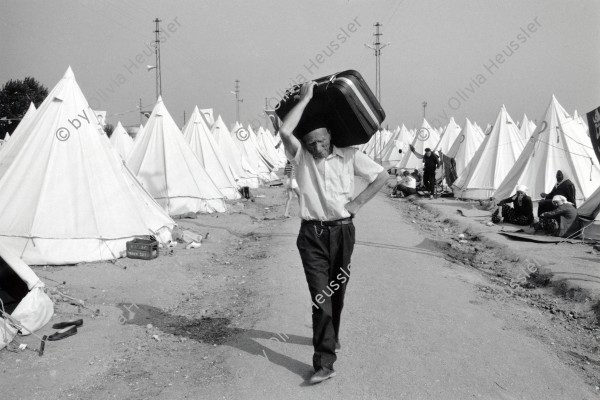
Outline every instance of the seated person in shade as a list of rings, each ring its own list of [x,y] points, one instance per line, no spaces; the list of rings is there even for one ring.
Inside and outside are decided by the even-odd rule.
[[[416,181],[414,177],[408,171],[404,171],[401,178],[396,186],[393,191],[392,195],[395,196],[403,197],[417,194],[416,187]]]
[[[555,209],[552,203],[554,197],[559,195],[565,197],[567,202],[571,203],[572,206],[576,207],[576,189],[573,183],[565,176],[561,170],[557,170],[556,177],[557,182],[550,193],[541,193],[540,196],[544,199],[539,201],[538,206],[538,218],[543,213]]]
[[[552,202],[556,208],[554,210],[545,212],[540,215],[540,221],[536,229],[544,229],[545,232],[560,237],[569,237],[575,233],[579,229],[577,209],[563,196],[559,195],[552,198]]]
[[[417,186],[418,187],[422,185],[422,176],[419,172],[419,170],[415,168],[411,174],[411,176],[415,179]]]
[[[501,208],[501,214],[504,222],[523,226],[532,224],[534,219],[533,214],[533,207],[531,197],[526,195],[527,187],[523,185],[518,185],[516,189],[516,194],[499,202],[498,204]],[[497,209],[494,214],[496,217],[500,209]],[[512,208],[510,204],[510,203],[512,203]]]

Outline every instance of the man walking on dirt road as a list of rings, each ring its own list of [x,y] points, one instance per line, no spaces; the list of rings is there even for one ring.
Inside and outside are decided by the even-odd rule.
[[[346,286],[349,279],[351,257],[355,241],[355,230],[352,220],[361,207],[374,197],[387,181],[388,175],[384,169],[364,154],[352,147],[338,148],[331,143],[331,134],[323,122],[317,118],[303,122],[302,127],[298,126],[304,111],[313,96],[314,81],[302,85],[299,101],[285,118],[279,132],[288,157],[296,169],[296,177],[300,193],[300,216],[302,220],[297,242],[312,300],[313,344],[314,348],[313,365],[315,372],[310,379],[310,383],[314,384],[335,376],[333,365],[337,358],[335,353],[341,349],[339,343],[339,330]],[[370,182],[363,191],[353,198],[355,174]]]

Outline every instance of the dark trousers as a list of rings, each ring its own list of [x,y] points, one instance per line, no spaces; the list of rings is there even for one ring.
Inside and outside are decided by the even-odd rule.
[[[511,223],[517,225],[525,226],[526,225],[530,225],[533,221],[533,216],[521,215],[516,212],[514,208],[507,204],[503,204],[501,211],[504,222]]]
[[[405,196],[416,195],[417,193],[416,189],[414,188],[409,188],[402,184],[399,184],[394,187],[392,195],[396,195],[400,192]]]
[[[340,319],[344,303],[345,290],[350,277],[351,257],[355,241],[355,229],[352,223],[344,225],[330,226],[321,226],[320,224],[302,223],[297,240],[297,245],[302,261],[312,301],[313,344],[314,348],[313,365],[315,371],[322,367],[333,369],[333,364],[336,360],[335,345],[339,338]]]
[[[436,177],[436,171],[435,169],[433,170],[424,170],[423,177],[423,183],[425,187],[425,189],[429,191],[431,195],[435,195]]]

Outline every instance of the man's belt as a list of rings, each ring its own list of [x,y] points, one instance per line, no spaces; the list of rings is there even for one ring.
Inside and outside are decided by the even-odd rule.
[[[335,226],[351,224],[352,222],[352,217],[348,217],[346,218],[331,221],[311,220],[302,220],[302,224],[308,224],[324,226]]]

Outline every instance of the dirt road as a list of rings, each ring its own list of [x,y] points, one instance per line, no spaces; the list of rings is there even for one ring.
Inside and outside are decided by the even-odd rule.
[[[182,226],[200,233],[210,231],[210,237],[199,250],[178,249],[149,262],[122,259],[118,264],[100,263],[60,268],[36,268],[37,273],[102,312],[96,319],[65,304],[58,304],[54,322],[84,314],[86,322],[78,334],[66,340],[52,343],[43,358],[32,352],[0,353],[0,391],[15,399],[315,399],[324,398],[357,399],[597,399],[594,387],[557,356],[553,344],[532,333],[527,324],[538,326],[548,318],[535,309],[511,301],[497,302],[477,289],[486,283],[486,277],[473,269],[449,263],[431,240],[424,237],[390,200],[379,194],[356,218],[357,237],[341,330],[342,351],[335,366],[339,376],[315,386],[305,384],[312,371],[310,300],[295,242],[299,220],[282,218],[284,197],[280,189],[271,188],[255,192],[265,195],[227,215],[202,216],[196,220],[180,221]],[[35,347],[35,339],[22,339]]]
[[[271,248],[277,250],[264,274],[264,290],[261,295],[267,305],[264,316],[254,328],[261,333],[246,335],[233,345],[226,362],[235,377],[224,384],[208,386],[208,391],[214,398],[275,399],[341,398],[348,399],[460,399],[473,398],[496,399],[577,399],[594,398],[595,394],[572,370],[561,363],[551,348],[511,327],[511,322],[495,316],[494,307],[512,307],[507,304],[484,305],[474,288],[483,278],[476,272],[451,265],[422,237],[411,223],[403,220],[386,198],[380,196],[362,210],[356,221],[358,242],[352,264],[352,273],[342,325],[342,351],[336,366],[338,377],[317,386],[305,388],[304,379],[311,374],[310,308],[305,281],[295,247],[295,235],[299,222],[294,220],[283,223],[272,236]]]

